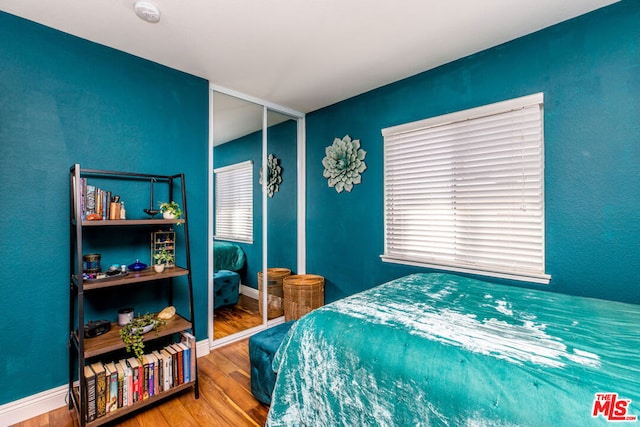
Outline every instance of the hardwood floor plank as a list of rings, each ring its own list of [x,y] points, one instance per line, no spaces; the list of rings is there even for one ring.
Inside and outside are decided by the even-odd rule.
[[[54,426],[77,425],[78,421],[76,413],[72,411],[69,411],[68,406],[65,406],[49,413],[49,417],[50,425]]]
[[[222,391],[225,396],[233,402],[233,404],[240,408],[240,411],[246,413],[258,406],[259,404],[248,389],[234,380],[233,376],[214,371],[216,370],[207,371],[208,365],[203,368],[207,372],[207,376],[212,378],[218,388]],[[240,377],[244,379],[245,375]]]
[[[237,305],[221,307],[215,310],[214,317],[214,338],[219,339],[231,335],[240,331],[243,331],[262,324],[262,317],[259,312],[257,300],[250,298],[241,294]]]
[[[158,408],[170,426],[192,426],[199,425],[197,421],[184,405],[180,399],[169,399],[166,403],[162,404]]]
[[[251,393],[250,377],[248,373],[240,372],[241,371],[237,371],[230,374],[230,377],[239,385],[246,391],[249,393]]]
[[[246,422],[247,417],[240,413],[240,409],[234,403],[215,383],[212,378],[205,376],[200,383],[201,389],[199,403],[192,400],[182,400],[187,408],[202,425],[223,426],[240,426],[251,425]]]
[[[123,418],[119,424],[113,424],[119,427],[142,427],[139,421],[140,419],[137,417],[131,417],[127,418]],[[153,411],[153,408],[149,409]]]
[[[24,422],[20,423],[20,427],[45,427],[51,425],[50,422],[50,418],[51,418],[47,413],[46,415],[40,418],[33,418]]]
[[[250,372],[250,364],[249,357],[248,344],[243,346],[224,347],[220,349],[222,354],[228,359],[235,365],[242,368],[246,373]]]
[[[171,424],[167,421],[159,407],[154,406],[148,410],[142,411],[136,416],[136,420],[141,427],[171,427]]]

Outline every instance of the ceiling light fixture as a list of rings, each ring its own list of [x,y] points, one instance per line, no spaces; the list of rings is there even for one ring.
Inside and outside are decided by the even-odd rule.
[[[134,9],[137,16],[142,19],[146,21],[151,23],[155,23],[159,22],[160,18],[160,11],[157,6],[152,3],[148,1],[137,1],[134,5]]]

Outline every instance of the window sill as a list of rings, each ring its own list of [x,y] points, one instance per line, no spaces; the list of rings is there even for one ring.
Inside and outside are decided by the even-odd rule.
[[[501,271],[494,271],[475,269],[467,266],[457,265],[451,265],[423,262],[385,255],[380,255],[381,260],[384,262],[414,266],[454,272],[464,273],[477,275],[496,278],[513,280],[548,285],[552,277],[546,274],[528,273]]]

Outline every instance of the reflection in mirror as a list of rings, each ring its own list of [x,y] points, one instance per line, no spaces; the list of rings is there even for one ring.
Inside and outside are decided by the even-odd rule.
[[[267,319],[271,320],[284,315],[283,278],[290,274],[296,274],[297,256],[297,182],[296,178],[297,156],[297,122],[295,118],[269,109],[267,113],[267,170],[267,248],[267,300],[266,307]],[[259,288],[264,288],[261,281]]]
[[[262,268],[262,199],[259,172],[262,161],[263,127],[264,106],[215,91],[212,97],[213,170],[213,224],[214,236],[213,259],[214,278],[213,282],[213,340],[223,339],[264,324],[260,313],[257,274]]]

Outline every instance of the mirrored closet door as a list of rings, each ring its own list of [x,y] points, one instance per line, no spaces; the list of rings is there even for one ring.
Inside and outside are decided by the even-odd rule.
[[[299,231],[299,221],[304,215],[304,195],[299,181],[303,171],[298,166],[304,151],[304,115],[221,88],[212,86],[210,97],[210,230],[209,301],[211,346],[216,347],[245,337],[265,328],[269,324],[283,321],[283,304],[281,287],[274,272],[287,271],[292,273],[304,271],[304,232]]]

